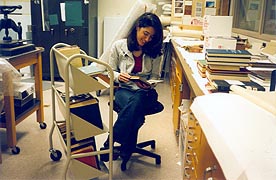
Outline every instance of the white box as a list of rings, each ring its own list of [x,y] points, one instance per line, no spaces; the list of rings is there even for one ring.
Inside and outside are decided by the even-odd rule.
[[[34,93],[34,83],[22,82],[15,82],[13,83],[14,95],[14,99],[22,100],[26,97]],[[0,91],[2,91],[2,81],[0,81]]]
[[[205,37],[211,36],[214,37],[228,37],[230,38],[232,34],[232,27],[233,17],[231,16],[215,16],[205,15],[203,19],[203,33]]]
[[[229,49],[234,50],[236,49],[236,45],[237,41],[235,38],[231,38],[215,37],[205,37],[204,42],[204,49]]]

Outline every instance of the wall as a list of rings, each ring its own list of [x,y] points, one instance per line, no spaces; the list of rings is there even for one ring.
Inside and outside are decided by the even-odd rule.
[[[103,24],[104,17],[122,17],[127,16],[128,12],[128,11],[137,0],[98,0],[98,57],[102,54],[103,50],[103,28],[104,22]]]

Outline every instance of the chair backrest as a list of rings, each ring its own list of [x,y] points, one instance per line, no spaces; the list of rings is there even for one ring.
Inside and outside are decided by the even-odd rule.
[[[276,85],[276,70],[273,70],[271,76],[270,87],[270,91],[275,91]]]

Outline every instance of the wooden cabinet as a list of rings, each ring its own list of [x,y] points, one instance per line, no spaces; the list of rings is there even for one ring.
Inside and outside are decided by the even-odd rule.
[[[178,107],[180,106],[182,97],[182,69],[176,55],[174,51],[173,50],[172,55],[170,70],[170,77],[171,95],[172,100],[173,116],[173,123],[174,131],[176,134],[177,136],[179,133],[179,129],[180,125],[179,120],[179,112]]]
[[[183,157],[182,161],[183,165],[183,179],[206,179],[210,178],[215,179],[225,179],[221,168],[207,141],[204,134],[201,129],[199,123],[190,111],[188,115],[188,120],[186,124],[184,123],[183,129],[181,137],[184,137],[184,150],[180,153],[183,153],[182,157]]]
[[[199,123],[189,109],[189,107],[185,110],[178,108],[180,106],[182,99],[190,100],[190,104],[196,96],[204,95],[204,93],[198,85],[196,81],[193,76],[193,73],[190,66],[187,63],[180,52],[177,48],[177,44],[173,41],[172,42],[173,50],[172,54],[170,72],[170,83],[172,92],[173,112],[173,118],[174,130],[179,133],[179,140],[181,159],[183,179],[192,179],[192,180],[196,179],[201,180],[210,178],[215,179],[225,179],[224,175],[220,166],[212,150],[209,145],[204,133],[201,128]]]

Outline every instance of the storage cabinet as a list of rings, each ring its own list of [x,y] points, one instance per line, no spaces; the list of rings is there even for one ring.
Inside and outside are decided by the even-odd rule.
[[[174,51],[173,50],[172,55],[170,70],[170,82],[172,103],[173,113],[173,123],[174,131],[176,134],[177,136],[179,133],[179,125],[180,127],[179,120],[179,112],[178,107],[180,106],[182,97],[182,70],[179,63]]]
[[[50,59],[49,55],[51,47],[55,44],[59,42],[64,42],[70,44],[74,44],[80,46],[86,53],[89,50],[94,51],[89,54],[96,57],[96,46],[97,42],[96,31],[97,16],[93,14],[97,11],[97,5],[95,1],[89,3],[93,4],[90,14],[89,13],[89,4],[87,4],[83,1],[75,0],[68,1],[62,0],[59,1],[55,0],[49,0],[39,1],[33,0],[30,1],[31,5],[32,34],[32,42],[37,46],[44,47],[45,51],[42,55],[42,78],[45,80],[50,80]],[[54,62],[55,73],[54,75],[57,80],[60,79],[57,69],[56,63]],[[60,8],[62,3],[66,3],[64,9]],[[62,17],[63,13],[67,17]]]
[[[204,94],[197,84],[193,76],[193,72],[191,71],[191,67],[188,65],[180,52],[177,48],[177,44],[172,40],[173,51],[172,53],[170,75],[170,83],[172,92],[173,112],[173,121],[175,130],[179,133],[179,144],[180,148],[181,160],[183,179],[187,180],[189,179],[193,180],[196,179],[201,180],[211,178],[220,180],[225,178],[222,170],[214,154],[211,149],[198,121],[196,119],[190,110],[189,107],[195,97],[199,96]],[[186,105],[186,110],[180,107],[182,99],[190,104]],[[180,85],[180,88],[175,87]]]
[[[204,135],[197,120],[195,118],[191,111],[189,113],[187,122],[182,121],[181,133],[181,139],[184,143],[184,147],[182,151],[183,155],[182,154],[183,160],[182,158],[183,168],[183,179],[206,179],[210,178],[217,179],[225,179],[222,170],[211,149],[208,144],[207,140]]]
[[[113,138],[113,83],[111,80],[109,85],[105,83],[96,75],[87,74],[79,69],[84,61],[86,66],[89,62],[103,65],[112,80],[114,76],[112,68],[107,64],[92,57],[86,55],[84,51],[80,50],[77,52],[78,47],[73,47],[67,44],[62,43],[58,43],[51,48],[50,55],[51,59],[50,63],[51,67],[51,71],[53,124],[49,137],[50,141],[50,156],[53,161],[58,161],[61,157],[62,153],[58,150],[54,149],[52,136],[54,129],[56,126],[66,155],[67,156],[66,163],[62,179],[66,179],[66,175],[70,163],[71,165],[71,169],[77,180],[78,179],[89,179],[101,176],[106,172],[101,171],[98,165],[97,160],[98,155],[103,154],[109,154],[109,159],[112,159],[113,150],[112,146],[104,150],[96,151],[95,136],[105,133],[109,133],[110,144],[112,144]],[[108,127],[101,121],[101,115],[97,99],[90,94],[93,92],[108,88],[110,89],[109,108],[109,123]],[[57,88],[54,81],[54,71],[53,62],[54,58],[56,61],[60,76],[65,81],[65,86],[63,91]],[[55,110],[56,112],[55,103],[56,99],[59,106],[59,109],[65,120],[57,120]],[[112,160],[110,160],[108,166],[109,179],[112,180]],[[72,54],[73,51],[77,53]]]

